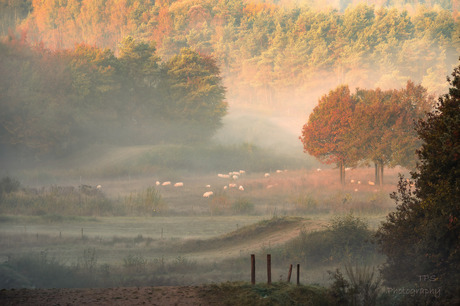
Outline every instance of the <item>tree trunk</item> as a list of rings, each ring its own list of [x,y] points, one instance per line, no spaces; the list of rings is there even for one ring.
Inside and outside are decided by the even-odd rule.
[[[378,162],[376,162],[374,163],[375,167],[375,184],[380,185],[379,169],[379,165]]]
[[[380,169],[380,180],[379,182],[380,186],[383,186],[384,181],[383,178],[384,170],[384,166],[383,162],[381,162]]]
[[[341,185],[345,185],[345,170],[344,163],[342,160],[339,164],[340,175],[340,179]]]

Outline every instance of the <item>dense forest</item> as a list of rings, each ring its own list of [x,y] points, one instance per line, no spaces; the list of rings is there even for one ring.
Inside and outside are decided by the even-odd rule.
[[[24,0],[9,9],[18,17],[28,15],[18,26],[18,31],[25,31],[31,43],[41,42],[49,49],[74,48],[75,44],[83,43],[101,48],[108,48],[118,55],[120,42],[128,35],[147,42],[154,42],[159,56],[167,60],[185,47],[214,57],[218,62],[228,92],[227,96],[232,102],[247,105],[259,105],[294,112],[300,109],[307,112],[312,109],[312,104],[307,106],[306,100],[316,101],[319,95],[344,82],[352,87],[389,89],[403,87],[408,79],[421,84],[437,96],[447,90],[446,76],[456,63],[459,47],[460,25],[456,22],[457,2],[448,0],[434,1],[367,1],[368,4],[359,4],[360,1],[282,1],[208,0],[193,1],[109,0],[88,1],[82,0],[50,1],[36,1]],[[4,32],[8,21],[4,16],[2,28]]]
[[[446,76],[456,63],[460,48],[460,25],[457,21],[457,1],[432,1],[425,3],[414,1],[369,1],[364,5],[354,1],[329,1],[327,6],[318,1],[297,1],[263,2],[239,0],[163,1],[137,0],[117,0],[11,1],[1,0],[0,29],[3,36],[0,52],[2,119],[1,142],[16,146],[23,146],[35,152],[65,152],[82,142],[156,143],[167,140],[196,141],[195,135],[204,140],[216,130],[227,111],[227,100],[231,106],[260,108],[305,117],[312,111],[317,99],[332,88],[345,83],[351,88],[391,90],[403,88],[409,80],[426,88],[429,94],[439,95],[447,90]],[[161,133],[165,130],[172,130],[172,134]]]
[[[83,44],[77,45],[74,49],[51,51],[40,46],[32,48],[22,39],[11,37],[5,42],[0,42],[0,97],[1,103],[0,126],[0,138],[3,154],[7,154],[9,149],[20,150],[25,153],[32,153],[36,155],[65,154],[77,147],[100,142],[122,145],[151,144],[167,141],[173,143],[206,140],[220,125],[220,121],[227,111],[225,92],[216,62],[210,57],[185,48],[167,61],[161,63],[153,45],[137,41],[128,35],[121,43],[118,58],[108,49],[100,49]]]

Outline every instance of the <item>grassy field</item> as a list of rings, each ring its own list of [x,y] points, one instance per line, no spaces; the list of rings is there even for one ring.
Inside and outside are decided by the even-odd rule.
[[[343,266],[346,256],[360,257],[358,249],[354,250],[355,254],[342,254],[338,249],[340,235],[330,229],[330,225],[335,216],[352,215],[365,221],[370,231],[375,230],[394,205],[388,195],[396,189],[398,172],[408,172],[400,168],[386,170],[384,186],[370,185],[374,178],[373,167],[346,170],[347,185],[340,186],[338,169],[320,168],[312,161],[279,159],[249,144],[239,146],[202,148],[159,146],[148,146],[125,148],[101,148],[67,159],[62,165],[59,160],[43,167],[16,172],[22,187],[15,192],[3,194],[0,209],[0,271],[3,277],[0,287],[99,287],[161,285],[190,285],[249,280],[250,253],[257,256],[257,280],[263,282],[266,277],[265,255],[272,253],[273,281],[285,281],[290,264],[300,263],[302,267],[301,282],[305,284],[328,284],[332,281],[328,271]],[[365,259],[367,263],[374,265],[381,263],[381,258],[371,252]],[[318,256],[308,252],[309,245],[321,251]],[[208,190],[214,193],[208,199],[202,196]],[[227,175],[233,172],[241,173],[235,179]],[[222,164],[223,158],[231,162]],[[182,186],[174,187],[180,181]]]

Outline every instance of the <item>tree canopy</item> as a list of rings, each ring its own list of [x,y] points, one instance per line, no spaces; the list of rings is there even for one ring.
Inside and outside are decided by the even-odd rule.
[[[21,7],[7,5],[9,12],[17,12],[17,16],[27,17],[21,22],[13,23],[18,31],[25,31],[32,43],[42,43],[51,50],[73,48],[75,44],[83,43],[109,49],[118,55],[127,36],[147,44],[154,42],[157,55],[166,60],[180,53],[181,49],[186,48],[211,56],[216,60],[226,84],[230,84],[227,95],[235,103],[250,105],[258,104],[287,111],[296,108],[306,108],[305,97],[317,97],[333,86],[345,83],[355,87],[388,89],[401,87],[410,79],[423,85],[431,93],[438,95],[447,91],[447,84],[443,78],[455,66],[460,47],[459,41],[460,25],[456,20],[457,12],[450,1],[430,1],[431,7],[425,2],[419,1],[367,1],[368,5],[362,4],[355,5],[356,1],[343,1],[334,9],[332,1],[327,9],[323,1],[315,0],[302,5],[289,1],[265,1],[261,3],[243,0],[158,1],[142,0],[131,1],[119,0],[84,1],[23,1]]]
[[[447,301],[459,301],[460,249],[460,120],[460,65],[454,71],[450,80],[451,87],[448,94],[441,96],[435,110],[429,113],[426,119],[420,120],[417,126],[417,132],[423,143],[417,153],[421,162],[417,165],[416,171],[411,172],[411,180],[407,180],[401,177],[398,187],[398,192],[393,193],[392,197],[397,204],[396,211],[389,214],[386,220],[378,230],[377,237],[381,248],[387,259],[383,272],[388,284],[392,286],[407,284],[414,286],[419,280],[418,275],[429,275],[434,282],[422,285],[442,288],[441,296],[436,300],[440,305]]]
[[[425,112],[429,111],[433,104],[433,98],[427,94],[426,89],[409,81],[404,89],[383,91],[378,88],[374,90],[357,89],[355,93],[351,94],[348,86],[342,85],[331,91],[320,99],[303,128],[301,138],[305,152],[317,158],[327,164],[336,163],[340,169],[342,183],[344,183],[344,168],[372,162],[376,165],[376,182],[383,183],[383,167],[400,165],[412,169],[415,165],[415,151],[420,145],[414,129],[414,122],[424,116]]]
[[[162,62],[153,43],[149,44],[128,36],[123,40],[118,57],[109,49],[102,49],[84,44],[78,44],[72,49],[52,51],[41,46],[31,47],[25,38],[10,37],[0,42],[0,141],[4,151],[17,149],[37,155],[64,154],[77,145],[98,142],[118,144],[152,144],[160,141],[177,142],[189,141],[185,135],[195,135],[193,141],[208,139],[220,125],[220,120],[226,113],[225,91],[216,61],[211,57],[186,48],[178,55],[167,61]]]

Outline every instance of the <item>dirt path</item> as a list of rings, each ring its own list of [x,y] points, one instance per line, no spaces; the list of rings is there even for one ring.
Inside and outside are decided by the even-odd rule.
[[[218,298],[209,294],[207,289],[201,286],[184,286],[180,287],[166,286],[164,287],[119,288],[76,289],[30,289],[8,290],[0,290],[0,304],[5,306],[10,305],[32,305],[36,306],[43,305],[122,305],[160,305],[164,306],[171,305],[218,305]]]
[[[256,252],[263,248],[268,248],[283,244],[299,235],[302,229],[309,231],[322,230],[328,222],[325,220],[302,220],[301,222],[290,224],[284,228],[267,234],[262,237],[257,236],[246,240],[242,240],[237,243],[233,243],[214,250],[206,250],[187,254],[187,257],[196,260],[208,260],[208,259],[237,257],[243,254],[245,255]]]

